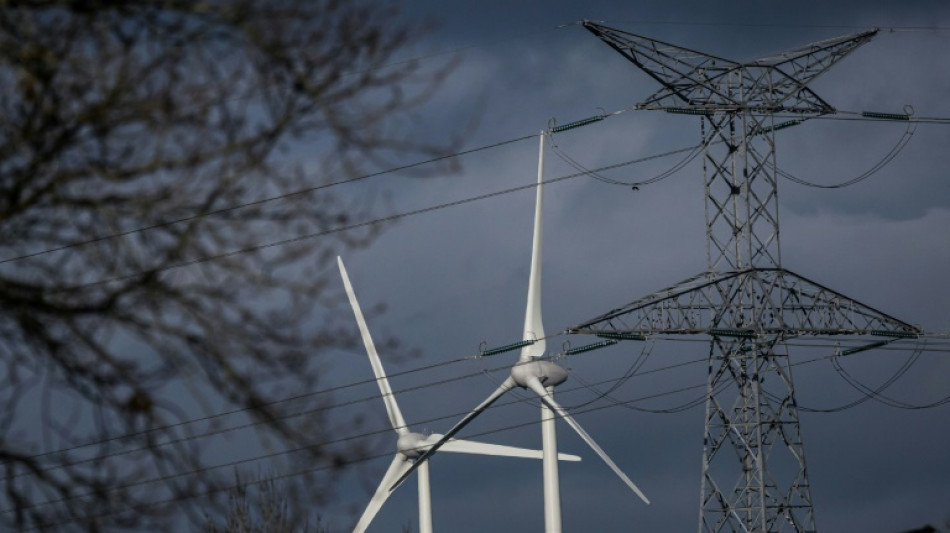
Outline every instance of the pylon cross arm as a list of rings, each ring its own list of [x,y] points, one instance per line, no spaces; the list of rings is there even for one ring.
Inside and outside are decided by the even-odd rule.
[[[568,333],[635,333],[641,335],[667,334],[762,335],[777,333],[804,335],[916,335],[922,333],[920,329],[787,270],[778,268],[752,268],[739,271],[705,273],[570,328]],[[761,296],[753,302],[743,302],[741,294],[752,293]],[[720,311],[726,308],[736,309],[736,313],[725,315]]]
[[[809,89],[807,84],[857,47],[869,41],[879,31],[874,29],[811,44],[798,49],[746,63],[741,63],[591,22],[586,20],[582,25],[661,84],[663,88],[640,103],[641,107],[677,108],[683,107],[730,111],[747,110],[766,112],[787,112],[821,114],[833,113],[835,109]]]

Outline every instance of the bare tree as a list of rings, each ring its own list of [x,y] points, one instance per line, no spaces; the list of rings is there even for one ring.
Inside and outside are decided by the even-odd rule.
[[[290,404],[274,400],[318,388],[314,361],[320,350],[350,347],[355,341],[347,324],[330,312],[342,303],[328,259],[343,248],[368,244],[377,229],[335,233],[335,229],[384,210],[372,195],[349,196],[325,186],[410,155],[431,156],[443,152],[411,139],[412,110],[434,90],[445,70],[427,71],[396,56],[415,30],[397,23],[393,13],[359,0],[40,0],[0,3],[0,406],[1,524],[20,529],[166,529],[185,513],[199,522],[212,505],[227,506],[228,476],[213,468],[222,459],[209,457],[202,435],[221,426],[182,423],[227,408],[246,409],[273,451],[303,450],[286,462],[310,469],[294,487],[312,498],[329,495],[328,484],[352,454],[325,443],[337,425],[351,424],[325,415],[326,395],[303,397]]]
[[[330,524],[325,523],[319,513],[314,519],[306,511],[297,516],[291,512],[288,503],[292,496],[286,491],[284,483],[266,475],[257,475],[249,479],[242,478],[238,471],[235,475],[235,484],[227,491],[228,497],[227,514],[222,517],[206,516],[202,531],[209,533],[332,533]],[[411,520],[403,524],[398,531],[409,533],[413,531]]]
[[[329,527],[323,523],[319,514],[312,524],[308,516],[294,516],[289,509],[288,496],[282,483],[276,481],[272,478],[259,476],[249,482],[241,478],[240,474],[236,473],[234,487],[228,490],[228,504],[227,515],[223,517],[207,516],[203,529],[208,533],[286,533],[301,532],[330,533]]]

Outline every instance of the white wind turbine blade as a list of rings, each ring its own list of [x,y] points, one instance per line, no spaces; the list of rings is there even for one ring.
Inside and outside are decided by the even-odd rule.
[[[530,274],[523,336],[523,340],[537,340],[534,344],[526,346],[521,350],[520,361],[524,362],[534,357],[538,357],[544,354],[546,347],[545,335],[541,315],[541,262],[543,218],[543,180],[545,132],[541,132],[540,140],[535,212]]]
[[[540,450],[529,449],[504,445],[491,444],[474,441],[455,439],[451,439],[439,448],[443,452],[464,453],[473,454],[512,457],[536,459],[542,459],[544,453]],[[558,459],[564,461],[580,461],[581,457],[570,454],[558,453]],[[439,435],[433,435],[433,437],[442,437]]]
[[[544,403],[554,411],[572,427],[575,431],[614,472],[623,480],[626,485],[646,503],[651,503],[642,492],[630,479],[609,457],[574,419],[571,415],[556,402],[547,391],[538,379],[533,379],[527,382],[528,387],[538,395]]]
[[[367,507],[355,527],[352,533],[363,533],[367,528],[382,506],[391,494],[390,485],[407,470],[411,467],[411,463],[404,455],[397,453],[382,479],[376,491]]]
[[[464,417],[460,421],[419,457],[415,461],[411,468],[407,471],[391,486],[390,490],[393,490],[404,481],[406,477],[424,461],[430,457],[440,448],[477,416],[486,409],[506,392],[515,386],[515,382],[513,378],[509,376],[489,397]]]
[[[409,432],[405,421],[396,401],[379,357],[349,279],[341,257],[338,256],[338,263],[345,289],[358,324],[361,335],[384,402],[386,407],[390,422],[395,431],[401,435]]]

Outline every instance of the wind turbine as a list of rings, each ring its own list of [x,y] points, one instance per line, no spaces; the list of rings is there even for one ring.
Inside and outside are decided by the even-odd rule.
[[[523,340],[532,342],[523,347],[518,362],[512,367],[510,376],[492,393],[419,457],[416,464],[421,466],[429,456],[449,443],[451,438],[508,391],[516,387],[529,389],[538,395],[541,401],[545,516],[545,532],[550,533],[559,533],[561,528],[559,481],[558,477],[556,429],[554,423],[555,414],[564,420],[642,501],[650,503],[643,493],[563,407],[554,400],[554,388],[568,379],[567,370],[550,361],[542,360],[546,344],[541,315],[541,270],[544,143],[547,132],[541,131],[540,138],[538,177],[530,274],[524,327]],[[399,484],[416,466],[410,468],[397,479],[393,487]]]
[[[396,401],[357,300],[342,260],[339,256],[338,263],[346,292],[352,308],[392,426],[397,434],[397,451],[379,486],[353,531],[357,533],[364,532],[389,496],[397,479],[401,481],[413,466],[418,467],[419,533],[432,533],[431,493],[428,464],[430,453],[426,453],[424,459],[419,459],[434,443],[439,442],[443,451],[450,452],[541,459],[542,451],[463,440],[446,439],[440,434],[427,435],[410,431]],[[557,460],[579,461],[580,457],[567,454],[557,454]]]

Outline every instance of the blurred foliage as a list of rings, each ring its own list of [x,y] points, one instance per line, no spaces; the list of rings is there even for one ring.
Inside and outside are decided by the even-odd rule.
[[[216,418],[193,424],[184,422],[229,409],[243,409],[245,422],[257,423],[258,449],[271,453],[301,449],[283,465],[310,473],[293,478],[299,500],[329,498],[334,477],[359,450],[320,444],[360,422],[326,416],[327,395],[311,395],[287,404],[274,401],[317,388],[320,351],[352,348],[358,341],[345,312],[338,313],[342,292],[330,259],[344,249],[367,245],[379,231],[374,225],[339,233],[340,227],[386,210],[374,193],[337,193],[323,186],[411,157],[432,157],[448,152],[447,140],[427,145],[413,135],[414,111],[437,88],[449,66],[426,70],[397,56],[418,28],[401,25],[394,10],[358,0],[212,1],[158,0],[0,1],[0,302],[0,459],[4,473],[0,525],[15,529],[162,530],[185,517],[199,523],[206,512],[227,507],[227,481],[213,467],[223,462],[203,434],[221,429]],[[279,240],[295,240],[288,245],[260,247]]]

